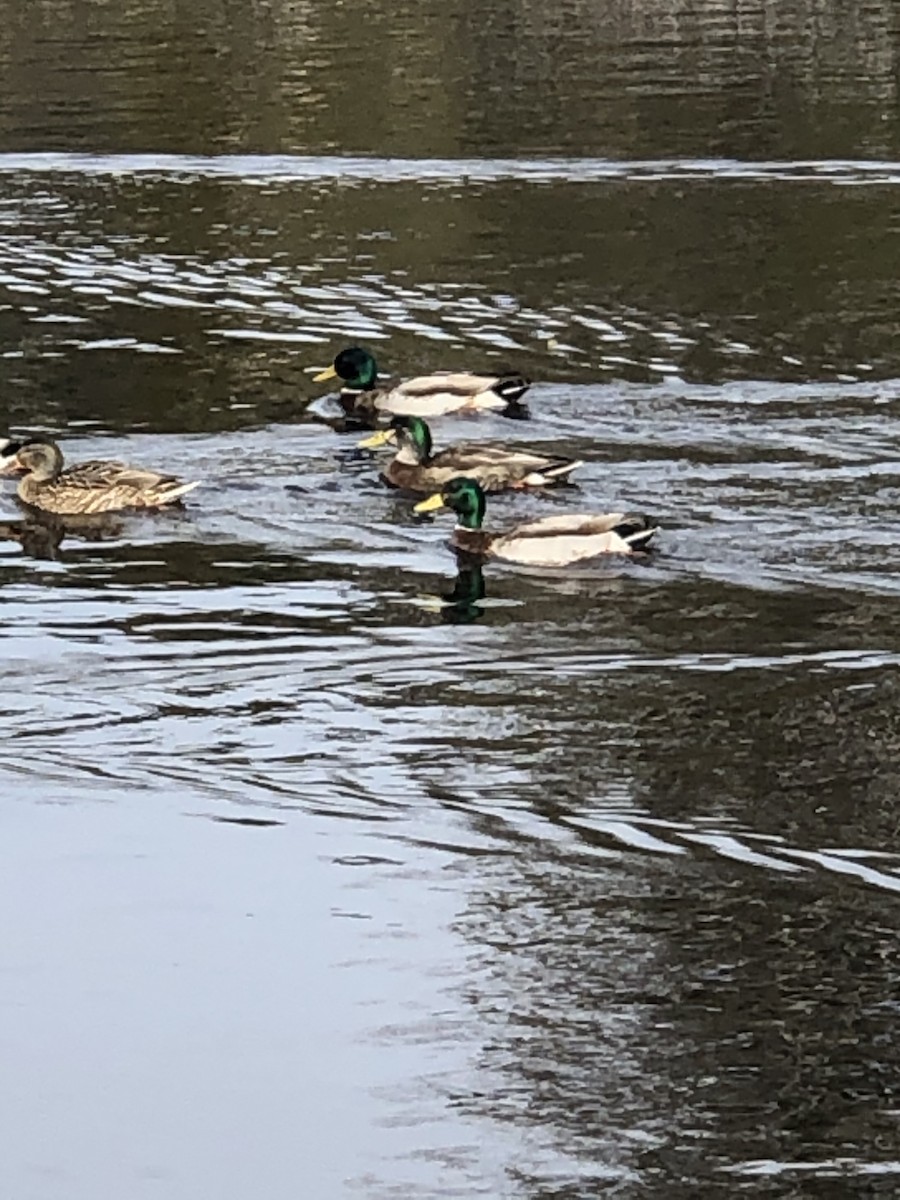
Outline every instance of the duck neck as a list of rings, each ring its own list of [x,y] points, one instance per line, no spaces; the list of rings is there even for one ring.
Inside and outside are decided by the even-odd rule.
[[[42,484],[46,484],[49,481],[39,479],[33,474],[29,474],[20,479],[17,489],[17,494],[24,503],[30,504],[34,498],[41,490]]]
[[[473,532],[480,532],[482,527],[482,521],[481,517],[476,517],[471,514],[462,514],[458,515],[455,528],[458,530],[463,530]]]
[[[411,442],[405,441],[399,447],[396,454],[396,460],[404,465],[415,466],[422,465],[425,460],[415,445]]]
[[[401,435],[401,442],[397,458],[402,462],[411,465],[427,465],[431,462],[432,450],[432,443],[430,431],[425,423],[417,418],[411,418],[409,426]]]
[[[468,563],[479,561],[485,557],[492,537],[482,529],[473,529],[457,524],[453,531],[450,541],[460,558],[460,562]]]

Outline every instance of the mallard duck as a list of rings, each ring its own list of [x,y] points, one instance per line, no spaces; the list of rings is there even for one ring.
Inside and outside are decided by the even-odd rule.
[[[564,481],[573,470],[584,464],[579,460],[542,456],[529,451],[487,444],[460,443],[433,455],[431,433],[426,421],[414,416],[397,416],[392,419],[390,425],[358,443],[359,447],[372,449],[387,444],[395,444],[399,449],[381,476],[390,485],[409,491],[431,493],[439,489],[455,477],[464,476],[477,480],[484,492],[493,492],[512,488],[541,487]]]
[[[199,481],[184,483],[175,477],[114,461],[91,460],[65,469],[63,456],[55,442],[48,440],[29,439],[18,443],[7,443],[0,451],[0,474],[25,473],[16,490],[20,500],[26,505],[47,512],[63,515],[103,513],[136,508],[157,508],[174,503],[198,485]]]
[[[457,523],[450,543],[461,554],[479,559],[494,558],[526,565],[556,567],[608,553],[630,554],[645,547],[657,531],[645,516],[628,514],[571,514],[549,517],[519,525],[499,536],[482,530],[486,504],[484,491],[475,479],[460,477],[452,480],[439,492],[414,506],[414,512],[425,513],[448,506],[457,514]]]
[[[338,377],[342,382],[340,398],[346,413],[359,415],[400,414],[427,417],[463,411],[486,410],[510,411],[519,407],[521,399],[530,386],[530,380],[516,373],[493,374],[461,372],[441,372],[404,381],[392,387],[377,388],[378,369],[373,354],[359,347],[343,349],[337,356],[332,366],[314,376],[314,382],[323,382]]]

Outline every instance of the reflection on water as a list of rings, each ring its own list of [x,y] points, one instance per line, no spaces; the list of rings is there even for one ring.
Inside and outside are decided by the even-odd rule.
[[[481,565],[475,564],[466,565],[461,562],[451,590],[442,592],[438,598],[438,610],[443,621],[452,624],[467,624],[478,620],[485,615],[485,608],[479,603],[486,598],[486,588]]]
[[[0,37],[0,61],[9,98],[1,125],[6,146],[17,149],[222,152],[300,150],[422,155],[597,153],[638,159],[670,154],[762,158],[892,157],[897,138],[896,89],[898,52],[895,7],[887,0],[875,0],[859,10],[830,0],[745,0],[739,7],[716,0],[660,4],[637,0],[600,8],[584,0],[565,0],[551,11],[534,0],[495,4],[488,14],[462,0],[423,0],[373,7],[356,0],[337,6],[276,0],[224,10],[209,0],[198,0],[189,13],[157,0],[99,10],[84,1],[43,0],[37,7],[10,10]]]
[[[899,171],[896,7],[817,0],[594,5],[369,4],[41,3],[8,7],[0,32],[0,433],[51,433],[69,457],[141,460],[203,483],[178,513],[124,515],[100,530],[23,517],[10,483],[1,490],[0,912],[8,913],[0,955],[0,1123],[9,1133],[2,1194],[72,1200],[165,1193],[168,1198],[596,1197],[897,1193],[899,1065],[895,1048],[898,764],[897,622],[900,369],[895,194]],[[384,488],[312,378],[344,343],[368,344],[392,376],[514,365],[535,380],[519,441],[586,460],[575,490],[491,499],[492,524],[581,509],[652,511],[662,530],[654,559],[538,574],[454,562],[444,525],[417,522],[408,499]],[[510,439],[510,425],[490,415],[436,421],[435,442]]]
[[[66,530],[62,522],[50,520],[23,519],[25,520],[0,522],[0,542],[8,542],[17,543],[25,554],[36,559],[55,559],[59,557],[58,551]]]

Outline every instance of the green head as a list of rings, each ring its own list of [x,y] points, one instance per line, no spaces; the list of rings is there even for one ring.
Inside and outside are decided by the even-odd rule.
[[[335,359],[333,365],[314,377],[314,382],[321,382],[338,377],[347,388],[355,390],[371,390],[375,387],[377,379],[377,364],[372,354],[361,347],[351,347],[341,351]]]
[[[426,422],[417,416],[398,416],[393,418],[389,427],[394,431],[397,443],[401,447],[409,447],[418,462],[426,462],[430,459],[432,452],[432,440],[430,430]]]
[[[432,511],[442,507],[449,507],[456,513],[458,525],[468,529],[477,530],[481,528],[484,518],[486,505],[484,492],[476,480],[465,477],[456,477],[448,482],[442,491],[415,505],[414,511],[418,513]]]

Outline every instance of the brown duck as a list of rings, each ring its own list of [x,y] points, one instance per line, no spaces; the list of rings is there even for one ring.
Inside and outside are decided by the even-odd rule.
[[[116,461],[92,460],[64,469],[63,455],[54,441],[30,439],[22,442],[6,442],[0,449],[0,474],[24,474],[17,488],[18,497],[27,506],[60,515],[96,514],[135,509],[157,509],[174,503],[198,485],[199,481],[185,483],[175,477]]]
[[[488,444],[459,443],[433,455],[431,434],[427,422],[416,416],[398,416],[393,418],[389,426],[357,444],[361,447],[376,448],[389,443],[397,446],[397,453],[382,473],[382,478],[392,486],[412,492],[431,493],[439,490],[452,479],[461,476],[477,480],[484,492],[492,492],[515,488],[544,487],[565,481],[571,472],[582,465],[581,461],[557,456],[552,457],[517,448]]]

